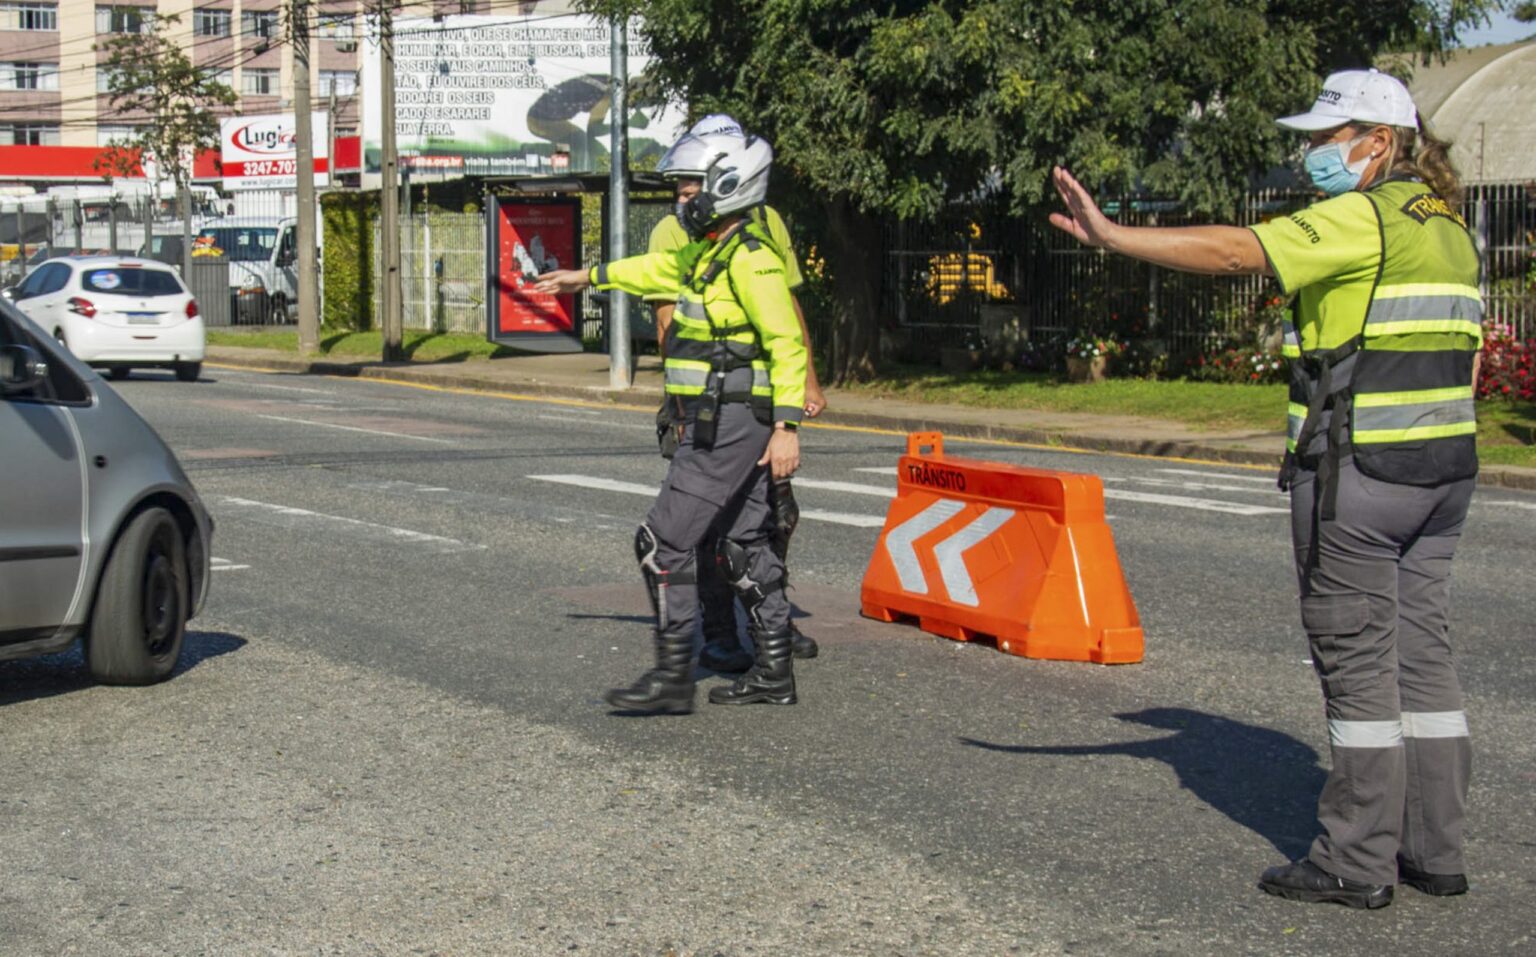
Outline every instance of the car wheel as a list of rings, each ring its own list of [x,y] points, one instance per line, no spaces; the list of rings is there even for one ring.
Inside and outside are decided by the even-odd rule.
[[[180,362],[175,365],[175,373],[178,380],[184,382],[194,382],[198,380],[202,366],[202,362]]]
[[[116,381],[126,380],[131,374],[131,367],[123,366],[114,366],[109,368],[109,374],[112,379]]]
[[[272,325],[279,325],[288,323],[288,317],[285,298],[279,295],[270,298],[268,323]]]
[[[86,643],[86,656],[91,675],[106,684],[143,685],[162,680],[171,674],[180,656],[188,614],[189,572],[184,544],[173,516],[163,508],[150,508],[134,517],[116,540],[101,578]]]

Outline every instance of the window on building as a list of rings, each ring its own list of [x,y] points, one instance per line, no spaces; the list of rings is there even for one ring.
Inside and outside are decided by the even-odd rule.
[[[130,125],[116,124],[97,124],[97,144],[102,147],[126,143],[132,140],[137,134],[138,128]]]
[[[353,15],[349,13],[332,13],[330,14],[321,14],[318,20],[317,31],[318,37],[335,40],[354,40],[354,22]]]
[[[195,35],[201,37],[227,37],[231,34],[232,24],[232,11],[217,9],[199,9],[194,11],[194,18],[193,22]]]
[[[154,16],[154,9],[128,6],[96,6],[96,33],[101,34],[138,34],[148,32]]]
[[[19,145],[60,145],[60,127],[55,124],[31,123],[16,123],[14,124],[0,124],[0,144]]]
[[[18,62],[14,63],[0,63],[0,90],[55,91],[59,90],[59,77],[57,64],[49,63]]]
[[[204,69],[203,74],[206,79],[219,83],[232,89],[234,85],[233,70],[229,68],[221,68],[219,69]]]
[[[259,69],[247,68],[242,70],[241,79],[241,93],[245,95],[279,95],[279,71],[275,69]]]
[[[320,70],[319,75],[319,87],[318,96],[328,96],[333,93],[337,96],[351,96],[357,93],[357,71]]]
[[[58,27],[57,5],[52,3],[0,3],[0,30],[57,31]]]
[[[278,36],[279,11],[242,11],[242,35],[271,40]]]

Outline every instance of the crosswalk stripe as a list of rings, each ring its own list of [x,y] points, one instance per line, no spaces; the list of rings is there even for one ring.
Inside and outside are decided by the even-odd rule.
[[[1223,491],[1244,494],[1255,494],[1279,498],[1288,497],[1272,485],[1268,488],[1222,484],[1217,482],[1181,481],[1181,480],[1140,476],[1106,476],[1102,479],[1105,483],[1118,482],[1128,482],[1138,484],[1198,491]]]
[[[1224,501],[1220,500],[1137,492],[1114,488],[1105,488],[1104,493],[1105,499],[1112,499],[1219,512],[1244,516],[1255,516],[1265,514],[1289,514],[1289,509]]]
[[[654,497],[659,492],[659,487],[576,474],[548,474],[544,475],[528,475],[529,479],[579,487]],[[864,528],[875,528],[884,526],[884,517],[813,509],[801,509],[800,518]]]
[[[845,492],[853,494],[871,495],[884,498],[892,498],[896,494],[893,488],[837,481],[819,480],[796,477],[793,484],[796,489],[805,488]]]
[[[1189,469],[1167,468],[1160,468],[1155,471],[1170,474],[1196,476],[1201,478],[1212,479],[1233,480],[1260,483],[1274,487],[1275,479],[1273,475],[1249,475],[1221,473]]]

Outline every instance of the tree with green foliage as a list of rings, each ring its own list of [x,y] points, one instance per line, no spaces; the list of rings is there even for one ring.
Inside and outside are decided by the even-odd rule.
[[[883,225],[888,219],[931,220],[952,204],[1004,203],[1014,214],[1036,216],[1051,201],[1047,175],[1054,164],[1066,165],[1094,190],[1146,189],[1214,215],[1231,209],[1254,174],[1286,160],[1296,144],[1273,126],[1273,117],[1305,108],[1328,70],[1371,62],[1384,50],[1434,53],[1454,44],[1459,29],[1485,21],[1504,0],[1390,0],[1346,5],[1329,0],[1127,0],[1113,3],[1055,0],[584,0],[584,9],[604,16],[638,14],[655,58],[651,71],[669,93],[688,102],[692,113],[727,112],[774,144],[780,171],[773,199],[800,209],[833,278],[834,312],[829,368],[835,381],[869,376],[877,358]]]
[[[175,15],[155,15],[144,20],[145,32],[115,35],[95,48],[108,54],[97,68],[108,71],[108,95],[113,112],[130,120],[144,119],[131,137],[113,143],[104,157],[105,172],[121,176],[130,174],[146,155],[153,157],[162,174],[172,180],[179,194],[191,182],[193,157],[200,151],[218,146],[220,120],[213,108],[234,106],[238,98],[233,89],[214,79],[214,73],[193,64],[188,49],[172,34],[180,18]]]
[[[1517,3],[1513,11],[1513,16],[1517,21],[1527,23],[1532,22],[1536,22],[1536,2],[1532,2],[1531,1]]]

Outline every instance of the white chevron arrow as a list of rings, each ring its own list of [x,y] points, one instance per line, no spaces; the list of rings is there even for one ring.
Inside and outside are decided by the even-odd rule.
[[[935,545],[934,553],[939,565],[945,589],[954,602],[974,607],[980,603],[964,561],[964,553],[990,536],[1015,514],[1011,509],[989,507],[964,527]],[[915,540],[932,531],[961,512],[966,503],[951,499],[940,499],[892,530],[886,536],[885,547],[898,576],[902,590],[913,594],[926,595],[929,589],[914,547]]]

